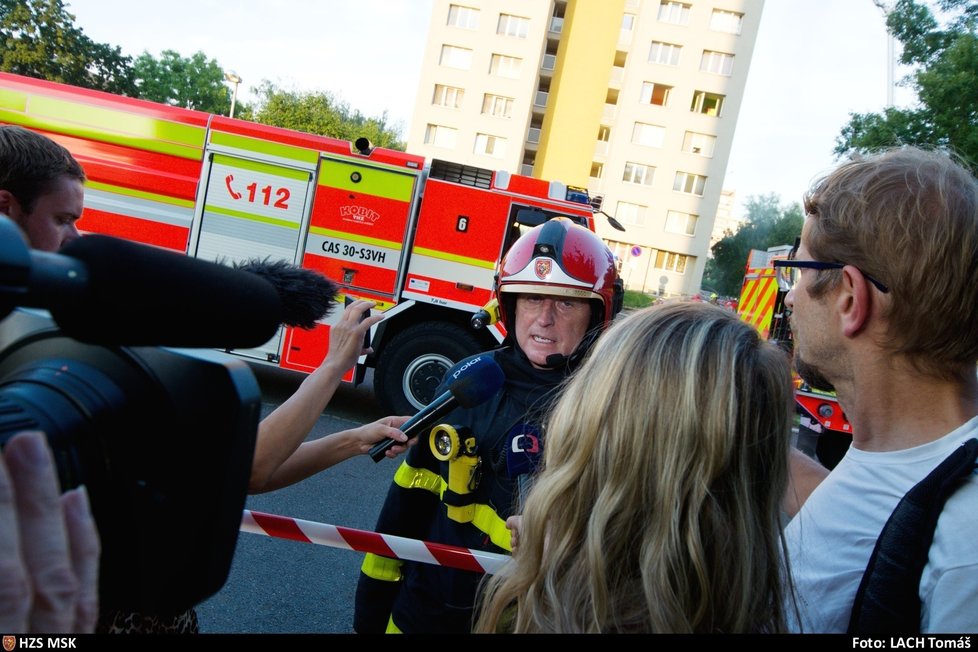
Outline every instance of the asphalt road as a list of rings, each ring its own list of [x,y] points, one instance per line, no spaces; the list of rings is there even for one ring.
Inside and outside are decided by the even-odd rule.
[[[241,532],[228,580],[221,591],[197,607],[201,633],[347,633],[352,631],[353,600],[362,554],[324,546],[296,542]],[[249,497],[246,507],[252,510],[336,525],[372,530],[377,516],[399,461],[386,459],[376,464],[366,455],[342,463],[296,485],[275,492]],[[309,437],[316,438],[384,416],[374,401],[368,372],[367,382],[358,388],[341,387]],[[270,411],[292,392],[304,376],[274,368],[255,366],[256,375],[262,388],[264,413]]]

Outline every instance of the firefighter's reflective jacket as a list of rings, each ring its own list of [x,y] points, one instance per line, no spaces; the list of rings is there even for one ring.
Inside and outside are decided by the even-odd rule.
[[[470,409],[455,409],[442,421],[458,434],[462,451],[452,461],[436,459],[426,435],[410,449],[397,472],[376,525],[377,532],[505,554],[510,548],[510,533],[504,521],[517,510],[516,484],[506,452],[515,437],[539,438],[540,422],[559,382],[565,377],[565,370],[540,370],[533,368],[522,354],[507,347],[492,353],[507,378],[502,389],[486,403]],[[358,633],[379,633],[384,631],[461,633],[471,630],[476,589],[483,575],[436,565],[394,560],[368,553],[362,566],[356,596],[354,627]],[[465,438],[474,438],[469,451],[465,451]],[[469,482],[458,483],[462,472]],[[455,482],[449,482],[454,464]]]

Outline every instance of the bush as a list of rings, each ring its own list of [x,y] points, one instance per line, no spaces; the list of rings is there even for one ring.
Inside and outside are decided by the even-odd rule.
[[[625,290],[623,304],[624,308],[631,309],[638,309],[650,306],[655,302],[656,297],[634,290]]]

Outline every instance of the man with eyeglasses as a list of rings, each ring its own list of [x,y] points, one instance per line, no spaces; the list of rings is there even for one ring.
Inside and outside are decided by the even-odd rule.
[[[520,236],[502,259],[494,288],[501,319],[509,332],[503,348],[490,352],[506,378],[502,389],[486,403],[467,409],[458,408],[443,419],[464,439],[475,438],[475,460],[470,459],[472,478],[463,492],[448,483],[457,460],[436,459],[425,436],[407,454],[394,479],[375,529],[380,532],[499,553],[510,552],[512,535],[505,521],[519,511],[518,490],[522,477],[533,470],[526,465],[542,456],[543,434],[539,425],[560,383],[576,368],[595,339],[621,309],[623,291],[612,251],[592,232],[566,218],[554,218]],[[363,563],[357,590],[354,629],[360,633],[466,633],[471,630],[477,587],[483,575],[442,566],[402,561],[368,554]]]
[[[853,426],[853,443],[831,474],[796,451],[792,460],[793,487],[786,503],[789,513],[801,506],[785,531],[800,620],[794,625],[804,632],[978,632],[978,481],[974,462],[978,432],[978,290],[978,181],[949,155],[907,147],[848,162],[815,183],[805,199],[806,218],[795,259],[775,263],[789,290],[784,303],[790,311],[797,371],[813,387],[834,391]]]

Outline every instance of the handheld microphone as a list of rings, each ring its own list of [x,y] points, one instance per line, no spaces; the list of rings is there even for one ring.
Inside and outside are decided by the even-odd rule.
[[[507,433],[506,456],[507,474],[516,480],[518,492],[518,499],[519,511],[522,512],[526,495],[532,485],[531,479],[542,457],[542,438],[539,431],[532,424],[518,423]]]
[[[92,235],[70,242],[59,255],[30,251],[30,277],[22,305],[48,309],[61,330],[68,336],[86,343],[101,345],[194,347],[203,348],[246,348],[260,346],[274,335],[282,321],[282,302],[273,285],[258,276],[214,263],[111,237]]]
[[[410,439],[433,428],[444,416],[457,407],[472,408],[489,400],[504,384],[504,375],[501,368],[489,354],[484,354],[477,357],[464,360],[457,364],[446,373],[445,379],[449,379],[448,389],[401,426],[401,430]],[[389,437],[370,448],[369,455],[376,463],[384,458],[386,451],[399,442]]]

